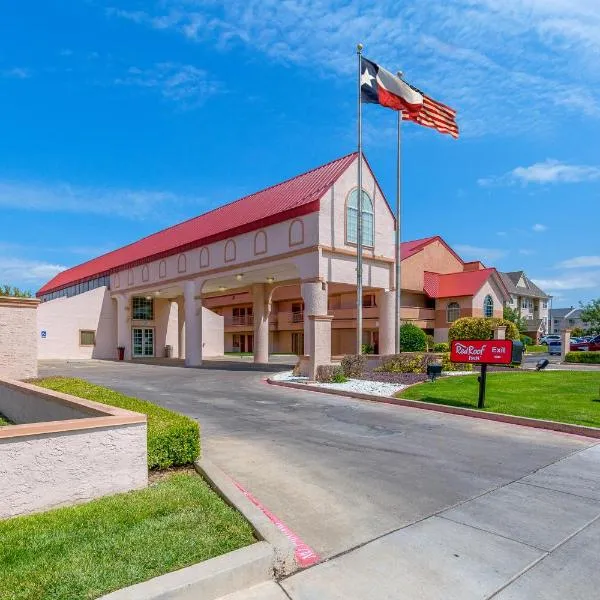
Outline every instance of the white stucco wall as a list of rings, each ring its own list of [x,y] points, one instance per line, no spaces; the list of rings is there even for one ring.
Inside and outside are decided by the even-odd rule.
[[[116,304],[105,287],[101,287],[69,298],[62,297],[39,304],[38,312],[37,341],[39,359],[84,359],[97,358],[111,359],[116,358]],[[80,346],[80,330],[91,330],[96,332],[96,346]],[[42,332],[46,332],[43,339]]]
[[[213,312],[205,307],[202,307],[202,353],[203,357],[220,356],[224,356],[224,317]]]
[[[37,377],[37,347],[36,332],[38,300],[0,297],[0,375],[15,379],[24,379]]]
[[[147,480],[146,424],[134,424],[79,431],[72,431],[16,438],[0,439],[0,519],[90,500],[101,496],[146,487]]]

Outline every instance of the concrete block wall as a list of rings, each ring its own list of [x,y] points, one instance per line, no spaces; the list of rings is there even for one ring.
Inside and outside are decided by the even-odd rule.
[[[0,296],[0,375],[19,380],[37,377],[37,309],[39,301],[35,299],[6,297]]]

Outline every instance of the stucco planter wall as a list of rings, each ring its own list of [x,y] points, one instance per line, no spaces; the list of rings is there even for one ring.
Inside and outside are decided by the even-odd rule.
[[[17,298],[0,296],[0,376],[9,377],[15,379],[22,379],[37,377],[37,309],[39,304],[39,300],[28,298]]]
[[[17,424],[0,428],[0,519],[49,509],[55,507],[86,501],[106,495],[142,488],[147,485],[147,439],[146,416],[137,413],[104,405],[8,379],[0,378],[0,412]]]

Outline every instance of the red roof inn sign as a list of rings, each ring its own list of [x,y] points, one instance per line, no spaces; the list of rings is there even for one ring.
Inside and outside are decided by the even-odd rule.
[[[450,358],[452,362],[478,364],[499,364],[508,365],[512,363],[513,340],[454,340],[451,345],[451,353]]]

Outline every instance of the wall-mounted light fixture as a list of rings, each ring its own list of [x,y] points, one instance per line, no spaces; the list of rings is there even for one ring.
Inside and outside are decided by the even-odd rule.
[[[266,278],[266,281],[270,284],[272,284],[274,282],[275,278],[272,276],[270,276]]]
[[[221,291],[225,291],[227,288],[224,286],[219,286],[218,290]]]
[[[236,275],[236,280],[241,281],[243,279],[244,275],[243,273],[240,273]]]

